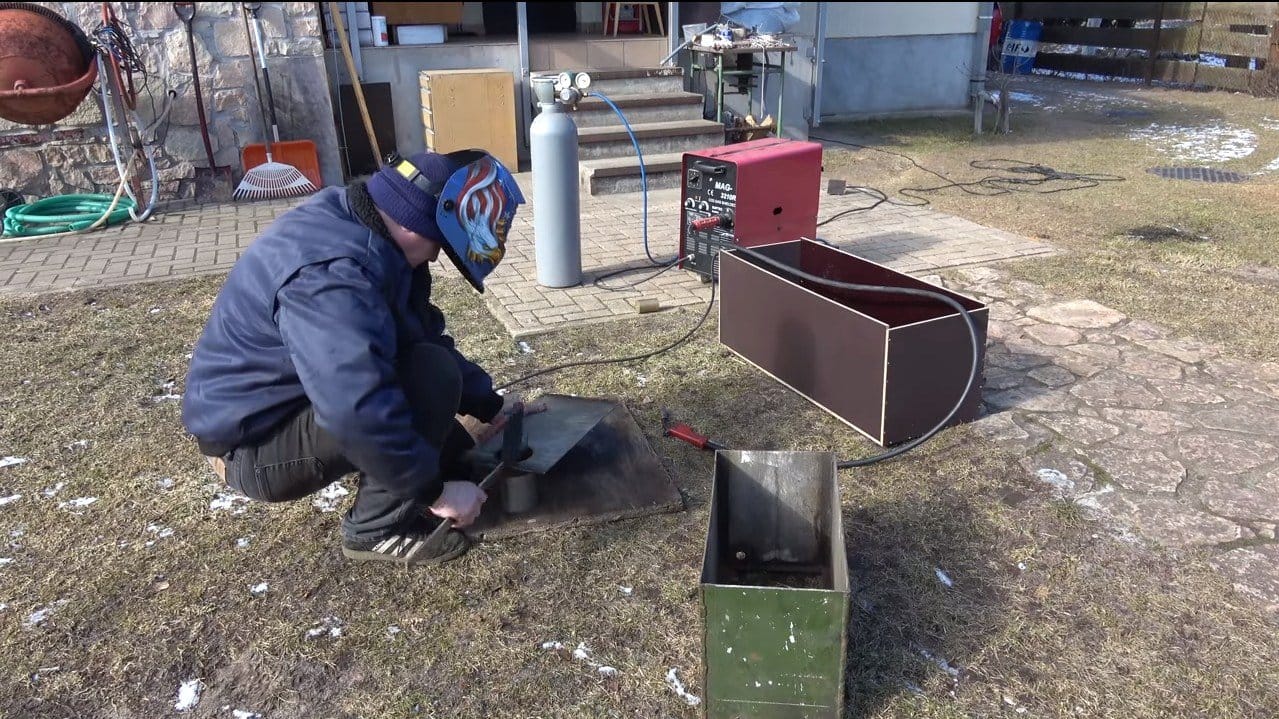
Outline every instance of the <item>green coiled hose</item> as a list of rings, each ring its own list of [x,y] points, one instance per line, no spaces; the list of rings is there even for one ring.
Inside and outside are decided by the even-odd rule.
[[[70,232],[78,232],[95,225],[108,226],[129,220],[131,210],[136,209],[136,204],[131,198],[100,194],[67,194],[38,200],[34,202],[9,208],[5,213],[3,221],[4,237],[30,237]]]

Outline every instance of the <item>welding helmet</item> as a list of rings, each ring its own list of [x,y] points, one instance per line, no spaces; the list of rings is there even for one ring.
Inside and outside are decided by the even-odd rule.
[[[471,285],[482,293],[484,280],[504,258],[509,231],[519,205],[524,204],[525,199],[514,177],[497,158],[481,150],[465,150],[442,155],[449,167],[449,174],[442,180],[438,174],[433,179],[416,164],[395,156],[389,159],[390,169],[407,181],[435,199],[435,222],[443,250]]]

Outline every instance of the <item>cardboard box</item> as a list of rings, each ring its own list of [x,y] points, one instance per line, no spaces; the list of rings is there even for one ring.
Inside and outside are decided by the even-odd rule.
[[[440,44],[447,41],[447,28],[443,25],[402,25],[396,27],[396,45],[423,45]]]
[[[388,25],[429,25],[433,24],[452,25],[462,24],[464,3],[426,2],[371,2],[371,15],[377,15],[386,17]]]

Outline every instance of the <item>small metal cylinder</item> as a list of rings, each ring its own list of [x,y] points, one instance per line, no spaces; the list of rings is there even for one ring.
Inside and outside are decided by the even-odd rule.
[[[532,473],[510,475],[504,482],[502,494],[502,502],[504,511],[508,514],[520,514],[530,511],[538,505],[537,475]]]

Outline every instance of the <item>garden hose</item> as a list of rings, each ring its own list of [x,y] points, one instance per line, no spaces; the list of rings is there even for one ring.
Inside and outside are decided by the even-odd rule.
[[[123,183],[114,196],[102,194],[71,194],[41,199],[31,203],[12,207],[5,212],[3,223],[5,237],[31,237],[78,233],[102,226],[108,226],[128,221],[136,205],[132,199],[123,196]]]

